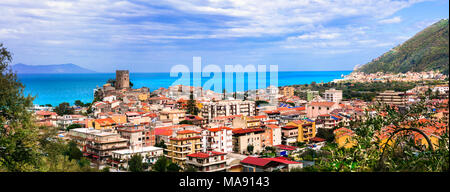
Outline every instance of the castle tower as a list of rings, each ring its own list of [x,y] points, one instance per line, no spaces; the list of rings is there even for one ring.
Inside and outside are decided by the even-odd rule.
[[[116,77],[115,88],[118,89],[129,88],[130,86],[129,75],[129,71],[127,70],[116,70]]]

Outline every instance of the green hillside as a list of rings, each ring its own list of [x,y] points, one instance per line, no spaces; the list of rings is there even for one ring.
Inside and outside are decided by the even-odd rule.
[[[357,69],[357,71],[368,73],[382,72],[403,73],[410,71],[416,72],[434,70],[438,70],[447,75],[449,71],[449,26],[448,19],[443,19],[423,30],[402,44],[392,49],[388,52],[366,64]]]

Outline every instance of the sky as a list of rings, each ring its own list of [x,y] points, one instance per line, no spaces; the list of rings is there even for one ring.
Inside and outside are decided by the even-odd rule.
[[[426,27],[438,21],[449,17],[449,0],[269,0],[265,1],[219,0],[70,0],[53,1],[47,0],[0,0],[0,42],[13,53],[13,63],[22,63],[32,65],[42,65],[72,63],[99,72],[113,72],[117,69],[127,69],[133,72],[169,72],[174,65],[185,65],[191,68],[193,57],[201,57],[203,66],[214,64],[222,67],[226,65],[278,65],[279,71],[325,71],[352,70],[355,66],[364,64],[403,42]]]

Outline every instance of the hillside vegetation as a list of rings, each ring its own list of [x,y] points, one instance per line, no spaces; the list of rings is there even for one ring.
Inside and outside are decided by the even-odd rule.
[[[392,49],[388,52],[368,63],[355,70],[367,73],[383,72],[402,73],[410,71],[417,72],[433,70],[438,70],[444,74],[448,74],[449,56],[449,26],[448,19],[443,19],[426,28],[402,44]]]

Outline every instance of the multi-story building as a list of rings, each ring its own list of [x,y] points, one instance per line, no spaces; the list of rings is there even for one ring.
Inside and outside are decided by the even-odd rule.
[[[299,131],[298,127],[289,125],[287,126],[281,127],[282,141],[285,145],[296,145],[298,137],[298,133]]]
[[[292,126],[297,128],[298,129],[297,134],[298,132],[297,138],[297,142],[309,142],[310,140],[311,139],[315,137],[316,133],[316,131],[315,122],[307,120],[296,120],[298,121],[293,121],[287,124],[287,126]]]
[[[126,125],[121,125],[117,126],[117,131],[120,135],[123,138],[128,139],[130,148],[133,149],[139,149],[143,147],[146,147],[155,145],[155,136],[154,129],[149,127],[145,127],[144,125],[136,125],[128,124]]]
[[[88,127],[93,127],[98,130],[113,129],[115,128],[116,122],[111,118],[106,118],[102,119],[96,119],[93,121],[91,121],[92,125]]]
[[[330,129],[335,128],[333,127],[338,126],[338,124],[342,119],[342,117],[332,114],[321,114],[323,115],[319,115],[316,120],[316,126],[319,126],[319,123],[321,128]]]
[[[342,99],[343,98],[342,94],[342,90],[337,90],[333,88],[332,89],[326,90],[324,93],[324,99],[328,101],[333,102],[339,103]]]
[[[233,129],[233,151],[239,153],[243,154],[244,153],[251,153],[248,151],[248,147],[251,146],[253,147],[253,153],[258,153],[262,151],[263,150],[262,145],[262,139],[261,139],[263,132],[264,134],[264,129],[258,128],[254,128],[256,129]]]
[[[194,167],[200,172],[224,172],[228,169],[226,164],[227,158],[226,153],[219,152],[215,151],[209,151],[207,152],[199,152],[187,155],[186,165],[189,165]]]
[[[320,115],[324,114],[328,114],[335,109],[338,109],[339,107],[338,103],[334,102],[309,102],[311,103],[307,104],[306,109],[307,118],[311,118],[315,119],[316,118]]]
[[[286,97],[290,97],[295,95],[294,94],[295,88],[293,87],[284,87],[282,91],[281,92],[282,95]]]
[[[272,124],[267,124],[269,125],[265,125],[264,131],[265,130],[264,134],[262,134],[262,142],[263,146],[262,147],[280,145],[281,143],[281,137],[282,139],[281,129],[279,126]]]
[[[201,152],[203,151],[203,144],[201,140],[202,139],[201,132],[192,130],[184,130],[180,131],[177,131],[175,137],[169,138],[169,143],[165,144],[167,145],[167,155],[166,155],[172,162],[176,163],[182,167],[184,168],[187,155],[192,153]]]
[[[164,111],[161,111],[160,114],[160,120],[163,121],[170,121],[174,124],[178,124],[181,121],[185,119],[186,112],[182,110],[168,110]]]
[[[211,102],[206,102],[202,103],[201,116],[206,119],[208,123],[213,119],[216,117],[223,116],[239,115],[252,116],[256,115],[256,106],[254,101],[229,100],[221,100],[223,101]]]
[[[216,128],[211,128],[207,129],[202,132],[203,137],[202,140],[204,147],[205,145],[204,152],[209,151],[216,151],[220,152],[229,153],[233,151],[232,140],[232,128],[226,127],[220,127]]]
[[[396,92],[392,90],[388,90],[382,93],[379,93],[377,97],[376,96],[376,101],[381,102],[379,103],[390,105],[405,106],[407,102],[407,98],[405,92]]]
[[[241,116],[237,118],[234,118],[233,120],[232,127],[235,128],[259,128],[261,125],[261,118],[256,118],[253,116]]]
[[[112,151],[112,156],[111,163],[113,167],[117,167],[121,166],[127,168],[128,166],[128,160],[134,155],[138,154],[142,156],[143,157],[143,161],[147,163],[154,164],[162,155],[163,157],[163,148],[156,147],[152,146],[147,146],[141,148],[137,150],[125,149],[122,150]]]
[[[69,130],[69,136],[81,149],[85,156],[89,156],[95,159],[102,161],[110,159],[112,155],[112,151],[114,151],[128,148],[128,140],[121,138],[119,134],[114,133],[110,132],[103,132],[99,130],[96,130],[84,128],[77,128]]]
[[[313,91],[309,90],[306,92],[307,96],[307,100],[308,102],[312,100],[318,95],[319,95],[319,92],[317,91]]]

